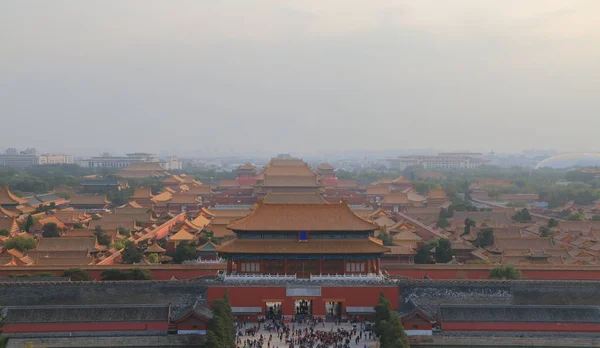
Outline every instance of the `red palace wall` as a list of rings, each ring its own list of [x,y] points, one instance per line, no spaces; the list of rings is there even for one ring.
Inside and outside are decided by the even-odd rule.
[[[442,322],[441,327],[442,331],[518,331],[522,332],[529,331],[552,331],[575,332],[596,332],[600,331],[600,324],[594,323],[534,323],[512,322]]]
[[[391,301],[392,309],[398,309],[399,290],[397,286],[361,286],[339,287],[321,287],[321,296],[291,297],[286,296],[286,288],[279,286],[258,286],[248,287],[232,286],[228,287],[220,286],[212,286],[208,288],[208,294],[207,298],[209,305],[215,299],[223,297],[226,288],[228,293],[232,307],[258,307],[262,308],[261,314],[264,314],[265,302],[282,302],[283,315],[293,315],[295,312],[295,300],[304,299],[313,300],[313,315],[325,316],[325,302],[343,302],[343,312],[345,312],[345,308],[349,306],[354,307],[373,307],[377,302],[380,292],[383,290],[387,299]]]
[[[105,322],[83,323],[47,323],[25,324],[3,324],[3,333],[14,333],[35,332],[39,333],[46,332],[75,332],[112,331],[167,331],[169,326],[168,320],[164,322],[149,322],[145,323],[135,322]]]

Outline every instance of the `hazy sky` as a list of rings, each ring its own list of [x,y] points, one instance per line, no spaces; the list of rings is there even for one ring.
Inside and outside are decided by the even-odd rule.
[[[438,148],[448,150],[519,151],[525,148],[555,148],[561,151],[600,151],[600,0],[326,0],[304,1],[282,0],[99,1],[54,1],[3,0],[0,7],[0,147],[28,147],[79,154],[138,151],[168,152],[179,155],[216,149],[222,151],[307,154],[355,149]]]

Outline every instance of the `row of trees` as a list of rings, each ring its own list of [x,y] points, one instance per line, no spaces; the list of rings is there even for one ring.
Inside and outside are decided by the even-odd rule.
[[[417,252],[414,258],[414,262],[417,264],[442,263],[446,263],[451,261],[453,256],[455,256],[455,251],[451,248],[451,244],[449,240],[445,239],[438,239],[434,240],[430,240],[417,249]],[[435,251],[432,256],[432,251],[435,247]]]

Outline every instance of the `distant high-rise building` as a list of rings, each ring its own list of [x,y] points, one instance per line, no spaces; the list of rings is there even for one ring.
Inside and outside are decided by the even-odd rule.
[[[134,163],[140,163],[159,162],[158,158],[155,154],[145,153],[134,153],[126,154],[126,156],[112,156],[105,152],[102,156],[98,157],[92,157],[81,162],[83,166],[91,168],[124,168]]]
[[[483,159],[483,155],[480,153],[440,153],[437,155],[421,155],[401,156],[397,158],[389,160],[391,168],[401,170],[411,166],[421,166],[427,169],[468,169],[478,167],[489,162]]]

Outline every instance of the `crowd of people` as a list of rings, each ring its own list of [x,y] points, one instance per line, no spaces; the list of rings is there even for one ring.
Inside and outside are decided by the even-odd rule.
[[[238,332],[237,343],[237,348],[281,348],[285,347],[290,348],[350,348],[352,343],[357,348],[361,342],[365,342],[363,347],[367,347],[366,342],[374,340],[375,338],[372,332],[363,324],[355,324],[348,328],[340,327],[337,323],[328,330],[325,329],[325,322],[311,320],[306,327],[296,327],[296,323],[285,323],[275,322],[271,324],[266,324],[261,327],[260,323],[249,326],[247,323],[237,325]]]

